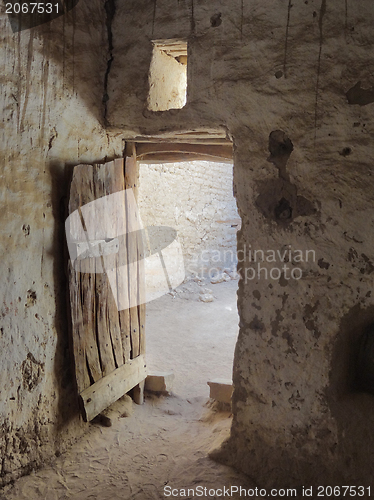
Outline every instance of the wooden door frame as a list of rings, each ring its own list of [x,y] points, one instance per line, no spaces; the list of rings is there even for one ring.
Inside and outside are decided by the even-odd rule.
[[[226,139],[194,139],[190,137],[183,138],[183,140],[179,137],[172,138],[148,137],[137,137],[126,142],[126,151],[128,156],[132,156],[137,162],[147,163],[182,162],[191,161],[230,162],[233,162],[233,143]]]

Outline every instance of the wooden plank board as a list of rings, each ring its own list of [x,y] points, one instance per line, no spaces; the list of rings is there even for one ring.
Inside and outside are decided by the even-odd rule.
[[[127,145],[131,141],[138,143],[145,142],[171,142],[195,144],[227,144],[231,142],[227,135],[227,131],[223,129],[207,129],[203,130],[172,132],[163,132],[156,135],[128,135],[126,143]]]
[[[170,161],[186,161],[198,159],[198,160],[213,161],[232,161],[233,157],[233,146],[231,143],[224,145],[207,145],[197,144],[175,143],[139,143],[136,147],[136,155],[139,160],[144,161],[163,161],[161,160]]]
[[[103,375],[105,376],[123,363],[123,350],[118,311],[114,296],[117,292],[117,286],[112,290],[106,275],[98,274],[97,279],[98,284],[96,297],[98,301],[97,331]],[[94,183],[95,199],[98,200],[113,194],[124,190],[123,161],[111,161],[104,165],[94,165]],[[108,205],[102,204],[98,205],[100,211],[95,218],[95,238],[113,238],[119,236],[122,231],[124,212],[122,215],[120,206],[109,203]],[[102,266],[105,273],[107,265],[114,269],[116,274],[118,268],[118,255],[102,258]]]
[[[126,224],[124,221],[126,214],[125,197],[124,193],[117,200],[114,214],[110,214],[110,220],[112,235],[118,237],[120,242],[119,247],[119,252],[112,261],[115,269],[117,286],[112,292],[117,293],[117,300],[121,298],[122,289],[126,287],[120,279],[121,275],[120,264],[123,252],[126,252],[126,245],[123,244],[124,235],[126,232]],[[98,178],[100,176],[101,184],[101,194],[99,191],[100,182],[96,182],[96,196],[100,195],[107,195],[125,191],[124,165],[123,159],[117,159],[103,166],[97,165]],[[111,307],[108,308],[108,325],[111,338],[116,366],[118,367],[122,365],[124,361],[123,340],[126,331],[122,331],[122,327],[117,306],[115,308],[111,300]]]
[[[136,343],[136,349],[133,354],[145,354],[145,319],[146,313],[145,296],[146,292],[145,287],[145,263],[144,259],[145,255],[145,241],[143,241],[144,232],[139,230],[136,234],[137,258],[137,302],[139,329],[139,345]],[[128,154],[132,156],[127,161],[127,178],[132,187],[136,201],[138,200],[138,181],[139,173],[137,161],[137,153],[135,143],[130,143],[128,146]]]
[[[74,270],[70,261],[68,267],[70,304],[71,304],[72,325],[73,345],[73,353],[76,377],[78,392],[82,391],[90,386],[90,380],[87,367],[86,358],[86,345],[85,341],[81,302],[80,299],[80,286],[78,273]]]
[[[72,320],[73,350],[78,391],[85,389],[90,385],[90,372],[93,379],[98,378],[101,374],[101,368],[97,360],[93,362],[90,353],[87,358],[87,339],[86,335],[87,331],[86,327],[87,317],[84,313],[85,308],[83,302],[84,293],[82,291],[87,284],[85,281],[87,277],[86,272],[92,263],[92,259],[88,259],[80,264],[80,272],[73,269],[71,262],[69,260],[69,283]],[[69,215],[77,210],[79,211],[81,206],[94,200],[94,195],[92,191],[93,179],[93,167],[85,165],[77,165],[74,170],[70,191],[68,209]],[[70,229],[72,235],[82,235],[82,222],[80,216],[72,220],[72,226]],[[91,348],[95,351],[95,346]]]
[[[161,144],[171,144],[175,143],[182,144],[200,145],[221,146],[219,145],[226,146],[233,143],[229,140],[225,138],[212,138],[208,140],[207,138],[199,138],[199,136],[194,137],[188,135],[184,137],[183,135],[173,136],[169,136],[167,133],[166,135],[154,136],[135,136],[130,139],[126,144],[130,147],[132,143],[136,143],[137,148],[139,144],[146,144],[150,143]]]
[[[150,164],[169,163],[173,163],[197,161],[201,162],[202,161],[213,163],[223,163],[232,164],[233,161],[232,158],[225,158],[210,156],[203,155],[199,155],[192,153],[156,153],[154,154],[150,154],[144,155],[138,159],[141,163]]]
[[[131,359],[131,347],[130,324],[130,314],[129,309],[119,311],[119,318],[121,330],[121,336],[123,351],[123,362],[126,363]]]
[[[117,281],[117,289],[118,299],[121,304],[129,304],[129,292],[128,269],[129,268],[121,266],[127,266],[128,262],[127,241],[126,199],[125,193],[121,201],[122,210],[124,215],[124,223],[125,229],[122,235],[121,234],[118,254]],[[122,363],[126,363],[130,359],[131,351],[130,326],[130,312],[128,308],[124,309],[120,308],[119,315],[119,324],[122,349]],[[120,184],[121,190],[125,190],[125,180],[124,159],[115,160],[116,173],[115,174],[118,179],[120,179]]]
[[[101,365],[103,375],[104,377],[116,369],[114,358],[112,343],[109,329],[108,320],[110,304],[108,307],[108,297],[112,298],[108,280],[105,274],[96,274],[96,324],[98,347],[99,349]]]
[[[130,307],[130,330],[131,352],[131,360],[138,356],[140,351],[139,338],[139,329],[138,306]],[[129,266],[130,288],[130,301],[132,298],[136,301],[137,294],[137,290],[135,287],[136,278],[135,278],[137,271],[135,262]],[[132,253],[130,250],[130,256]]]
[[[108,307],[108,328],[110,333],[113,349],[115,363],[116,367],[121,366],[124,362],[124,357],[123,352],[121,328],[119,320],[119,313],[116,307]]]
[[[80,393],[80,399],[83,411],[84,421],[90,421],[101,412],[112,404],[134,387],[145,379],[147,374],[145,360],[144,356],[138,356],[136,359],[132,360],[118,368],[107,376],[101,379],[93,385]]]
[[[96,311],[95,288],[95,274],[91,273],[80,273],[81,290],[83,293],[81,294],[82,300],[82,311],[86,350],[87,362],[91,378],[95,382],[102,377],[102,371],[99,359],[99,354],[96,335]]]
[[[140,348],[138,307],[138,262],[137,237],[136,233],[139,227],[136,210],[134,210],[131,201],[131,194],[127,193],[126,196],[127,211],[126,209],[127,219],[128,236],[127,241],[129,280],[130,328],[131,352],[131,358],[133,359],[139,356]],[[136,161],[132,158],[127,157],[125,167],[125,184],[126,190],[132,190],[133,194],[136,200],[136,174],[137,170]]]
[[[145,379],[138,384],[134,387],[132,391],[132,395],[133,399],[136,404],[141,405],[144,403],[144,393],[145,383]]]
[[[137,270],[138,276],[138,309],[139,331],[139,354],[145,354],[145,336],[146,302],[145,277],[145,250],[144,231],[137,231],[137,238],[138,264]],[[129,147],[131,149],[132,161],[130,164],[130,171],[129,173],[134,186],[133,188],[136,201],[138,200],[138,185],[139,171],[137,161],[137,152],[135,143],[131,143]],[[141,387],[140,392],[142,393]]]
[[[138,304],[139,332],[139,354],[145,354],[145,332],[146,310],[146,306],[145,301],[146,301],[145,278],[145,243],[143,240],[143,232],[139,232],[137,235],[138,257]]]
[[[76,212],[75,217],[70,218],[70,232],[73,239],[77,238],[83,243],[88,243],[88,235],[86,231],[86,226],[82,214],[81,207],[95,200],[93,189],[93,166],[89,165],[79,165],[74,168],[72,183],[71,184],[68,211],[70,215]],[[86,258],[86,259],[75,262],[75,269],[81,273],[88,273],[95,269],[95,258]]]

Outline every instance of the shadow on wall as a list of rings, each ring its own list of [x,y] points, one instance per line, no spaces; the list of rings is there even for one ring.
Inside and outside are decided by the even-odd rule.
[[[53,260],[54,293],[56,309],[54,328],[57,334],[56,354],[54,360],[54,367],[56,379],[60,385],[56,391],[58,399],[59,419],[57,426],[59,430],[69,424],[79,413],[77,393],[73,363],[69,348],[70,313],[68,295],[67,268],[67,253],[65,233],[65,222],[67,210],[68,194],[73,167],[67,167],[64,171],[59,164],[51,162],[49,166],[52,182],[52,211],[54,219],[53,242],[51,253]]]
[[[244,438],[237,432],[219,449],[210,454],[211,458],[227,465],[233,466],[246,473],[263,487],[280,484],[284,487],[297,488],[299,493],[306,484],[313,485],[349,484],[367,487],[371,486],[374,436],[366,431],[374,427],[374,305],[363,310],[358,303],[342,318],[339,330],[331,344],[331,354],[329,384],[323,394],[315,393],[315,398],[323,398],[326,409],[319,417],[324,423],[324,428],[311,437],[308,429],[317,423],[311,420],[310,425],[302,429],[296,429],[292,436],[293,444],[292,450],[269,441],[268,443],[255,427],[250,437]],[[233,402],[234,420],[238,412],[234,409],[241,405],[248,404],[246,391],[235,390]],[[334,420],[334,426],[329,428],[330,413]],[[310,452],[310,448],[319,449],[316,456]],[[272,471],[271,475],[264,475],[264,471]],[[249,456],[253,457],[252,462],[245,459]],[[239,340],[236,349],[240,351]],[[242,450],[240,457],[236,451]],[[320,458],[325,457],[325,464]],[[311,438],[314,444],[311,448]],[[234,385],[236,375],[234,371]]]
[[[339,438],[336,451],[337,456],[344,457],[344,462],[341,466],[346,478],[354,480],[354,484],[362,484],[366,486],[371,486],[367,483],[372,474],[371,468],[372,464],[370,458],[373,454],[374,438],[372,434],[367,434],[367,428],[374,428],[374,305],[364,310],[357,304],[342,318],[340,330],[336,337],[331,360],[330,385],[326,393],[329,406],[332,414],[336,420]]]
[[[67,98],[71,95],[77,94],[82,101],[86,109],[100,124],[104,126],[105,99],[108,62],[111,58],[108,40],[108,29],[105,23],[106,15],[102,2],[79,2],[77,6],[63,16],[43,25],[24,30],[18,33],[10,34],[15,40],[17,45],[27,44],[27,71],[32,72],[31,64],[35,52],[40,52],[43,58],[43,69],[40,73],[42,86],[50,92],[50,100]],[[55,62],[60,68],[60,73],[56,76],[59,81],[51,81],[54,75],[49,66],[49,62]],[[29,78],[27,74],[26,81],[25,97],[29,94],[28,86],[36,83],[34,78]],[[90,20],[89,27],[86,21]],[[24,58],[24,53],[20,57]]]
[[[294,148],[292,142],[283,130],[275,130],[270,133],[268,148],[271,155],[266,159],[278,169],[278,178],[268,180],[260,181],[257,184],[259,195],[256,200],[256,205],[260,211],[267,219],[276,221],[279,225],[286,225],[292,222],[296,217],[312,215],[317,211],[312,202],[304,197],[297,194],[297,186],[291,182],[287,169],[287,164]]]

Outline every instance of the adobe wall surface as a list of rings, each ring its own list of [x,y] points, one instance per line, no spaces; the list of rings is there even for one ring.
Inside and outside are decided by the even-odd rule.
[[[131,0],[120,4],[107,1],[80,2],[69,15],[50,24],[13,34],[5,15],[1,13],[2,106],[1,215],[2,317],[0,335],[0,429],[1,477],[4,482],[30,470],[45,457],[61,450],[84,430],[77,411],[68,356],[63,254],[63,202],[73,164],[91,163],[122,156],[124,137],[199,129],[223,129],[234,142],[234,189],[243,226],[238,237],[239,252],[246,255],[239,292],[240,332],[234,363],[233,427],[231,437],[220,457],[256,478],[259,485],[279,487],[315,484],[370,484],[372,467],[374,396],[358,391],[354,384],[354,367],[361,334],[374,319],[373,294],[373,177],[372,152],[374,85],[372,74],[374,13],[371,1],[309,0],[292,4],[281,0],[241,3],[165,0],[152,4]],[[183,109],[160,112],[147,111],[148,73],[152,52],[152,39],[188,38],[189,49],[187,105]],[[254,249],[261,249],[268,260],[254,262]],[[307,250],[315,251],[315,259],[306,261]],[[103,127],[106,118],[111,130]]]
[[[47,458],[60,453],[87,428],[78,415],[77,398],[69,357],[64,250],[64,209],[72,166],[77,164],[103,161],[106,157],[121,156],[123,149],[122,137],[112,137],[103,127],[103,113],[104,75],[107,67],[108,49],[103,2],[95,1],[90,3],[82,2],[69,14],[46,25],[13,33],[6,15],[1,12],[1,126],[0,194],[2,209],[0,213],[1,251],[0,394],[0,484],[29,472]]]
[[[278,485],[370,483],[372,464],[373,397],[354,388],[354,366],[361,334],[373,320],[373,181],[372,148],[374,92],[372,75],[374,10],[371,1],[309,0],[298,2],[256,0],[249,2],[158,1],[151,9],[134,0],[118,5],[113,27],[113,64],[109,77],[107,118],[114,129],[127,129],[128,136],[223,128],[234,142],[234,188],[243,225],[238,238],[239,252],[246,255],[239,290],[240,333],[234,363],[234,425],[225,452],[232,462],[255,478],[259,485]],[[185,38],[188,43],[187,105],[182,109],[156,113],[147,111],[148,73],[152,52],[152,39]],[[265,262],[253,254],[254,249],[263,250]]]

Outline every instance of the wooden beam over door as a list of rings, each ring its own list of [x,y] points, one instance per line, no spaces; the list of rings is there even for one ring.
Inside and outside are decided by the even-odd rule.
[[[233,147],[232,143],[228,142],[224,144],[194,144],[184,143],[162,142],[136,142],[136,157],[138,161],[152,163],[163,162],[196,161],[232,162],[233,156]]]

